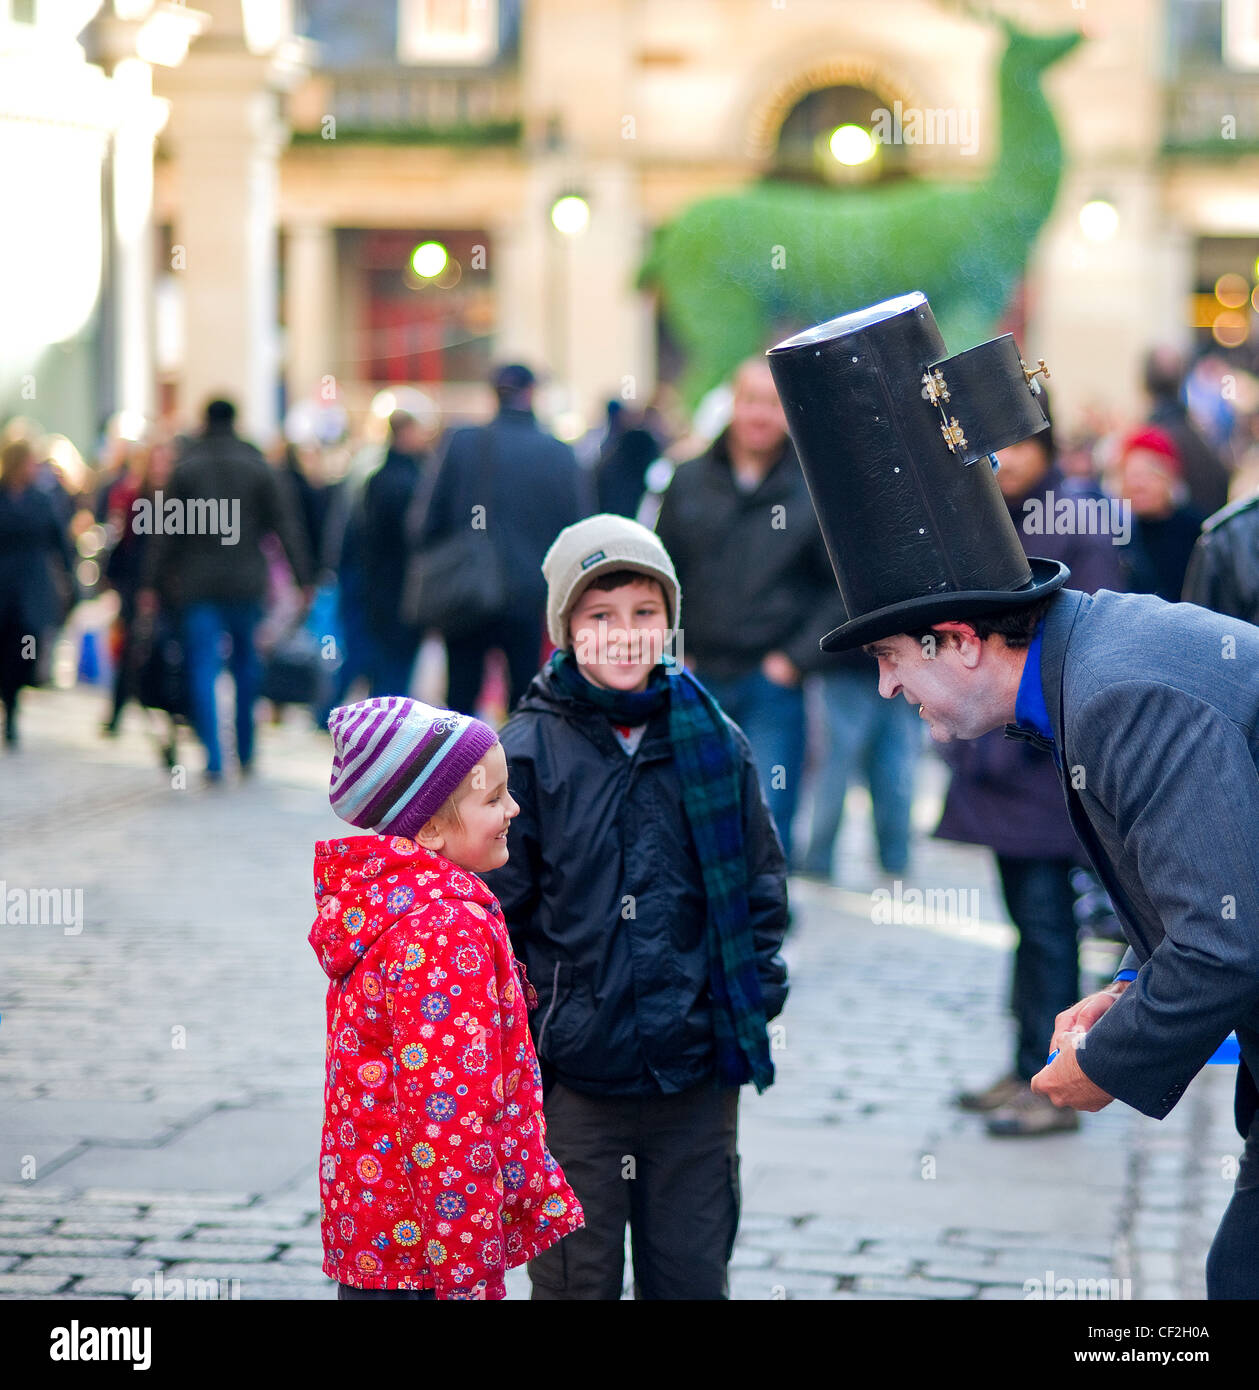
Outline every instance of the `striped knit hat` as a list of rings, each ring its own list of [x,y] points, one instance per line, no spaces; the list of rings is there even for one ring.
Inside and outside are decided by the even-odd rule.
[[[335,745],[329,797],[334,811],[350,824],[379,833],[415,838],[422,827],[455,791],[464,778],[498,740],[493,730],[480,720],[402,697],[378,697],[332,710],[327,723]]]

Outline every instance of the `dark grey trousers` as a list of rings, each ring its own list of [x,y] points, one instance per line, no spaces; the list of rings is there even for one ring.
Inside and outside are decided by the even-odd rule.
[[[680,1093],[644,1098],[593,1097],[556,1083],[546,1095],[547,1144],[584,1208],[586,1225],[528,1264],[534,1300],[617,1300],[622,1296],[626,1225],[630,1228],[635,1297],[644,1300],[714,1300],[728,1298],[727,1268],[738,1228],[740,1195],[737,1131],[738,1088],[707,1084]]]

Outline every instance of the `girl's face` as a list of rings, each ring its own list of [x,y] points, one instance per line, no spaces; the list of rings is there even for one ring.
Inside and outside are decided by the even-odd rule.
[[[457,814],[431,818],[421,830],[418,837],[421,844],[442,854],[461,868],[480,874],[500,867],[508,861],[507,836],[509,823],[521,810],[507,789],[507,764],[501,744],[495,743],[465,777],[452,798]]]

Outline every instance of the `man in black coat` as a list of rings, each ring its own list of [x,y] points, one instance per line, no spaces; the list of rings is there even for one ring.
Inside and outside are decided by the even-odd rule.
[[[818,650],[818,637],[841,620],[844,611],[768,367],[761,359],[745,362],[735,375],[732,420],[706,453],[680,466],[665,494],[655,529],[673,560],[689,603],[685,629],[685,659],[749,739],[788,863],[792,856],[792,823],[798,802],[805,747],[804,676],[827,662]]]
[[[399,610],[410,551],[405,530],[407,512],[426,466],[424,427],[409,413],[398,409],[389,417],[390,435],[386,453],[380,467],[368,478],[361,497],[357,536],[361,558],[363,605],[370,654],[368,659],[371,697],[407,694],[421,634],[403,620]]]
[[[465,526],[486,532],[507,580],[508,600],[502,610],[475,631],[445,635],[448,667],[447,705],[457,711],[474,714],[488,652],[497,648],[506,656],[509,672],[509,709],[520,699],[538,667],[541,654],[546,589],[540,573],[543,558],[559,531],[588,514],[587,485],[570,447],[541,430],[533,411],[534,374],[525,365],[513,364],[499,368],[491,379],[500,405],[495,418],[486,425],[456,430],[449,438],[426,515],[417,532],[422,547],[446,539]]]

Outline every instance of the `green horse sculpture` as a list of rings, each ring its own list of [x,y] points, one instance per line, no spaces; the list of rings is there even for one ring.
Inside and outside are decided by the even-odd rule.
[[[1008,41],[999,67],[1000,152],[984,179],[969,184],[914,180],[883,188],[827,191],[773,181],[695,203],[657,231],[638,285],[657,290],[670,328],[687,355],[682,391],[688,405],[725,378],[738,362],[765,349],[771,338],[917,288],[927,293],[947,343],[956,351],[984,339],[1009,303],[1036,236],[1052,209],[1062,169],[1062,147],[1056,122],[1041,87],[1042,73],[1076,46],[1080,33],[1032,36],[1002,20]]]

